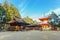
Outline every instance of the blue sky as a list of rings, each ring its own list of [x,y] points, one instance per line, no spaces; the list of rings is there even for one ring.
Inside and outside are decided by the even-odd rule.
[[[7,3],[11,3],[16,7],[17,7],[19,11],[23,18],[24,17],[29,16],[29,17],[34,19],[37,20],[42,17],[44,17],[44,14],[46,17],[46,15],[51,13],[51,11],[57,12],[55,13],[58,14],[60,13],[60,0],[6,0],[9,2]],[[5,0],[0,0],[0,3],[3,3],[4,1]]]

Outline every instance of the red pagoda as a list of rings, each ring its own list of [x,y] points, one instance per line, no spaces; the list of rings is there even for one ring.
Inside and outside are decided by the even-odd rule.
[[[48,25],[48,20],[49,22],[50,18],[40,18],[38,19],[42,22],[39,24],[41,26],[42,30],[50,30],[51,29],[51,25],[49,23]]]

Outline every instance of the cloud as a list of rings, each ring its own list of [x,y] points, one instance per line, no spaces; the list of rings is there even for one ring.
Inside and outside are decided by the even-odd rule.
[[[45,13],[45,16],[49,16],[47,15],[51,14],[52,11],[54,11],[58,16],[60,13],[60,8],[56,8],[56,9],[48,11],[50,12]]]
[[[56,8],[58,9],[53,10],[56,14],[60,14],[60,8]]]

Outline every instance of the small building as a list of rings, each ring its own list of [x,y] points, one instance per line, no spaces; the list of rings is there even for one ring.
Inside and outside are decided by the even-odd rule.
[[[41,27],[37,24],[31,24],[26,26],[26,30],[39,30],[40,28]]]

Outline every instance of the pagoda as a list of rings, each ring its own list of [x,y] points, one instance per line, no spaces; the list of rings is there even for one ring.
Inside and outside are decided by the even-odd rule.
[[[49,18],[40,18],[38,19],[42,22],[39,24],[41,26],[42,30],[50,30],[51,29],[51,25],[47,22],[51,19]]]

